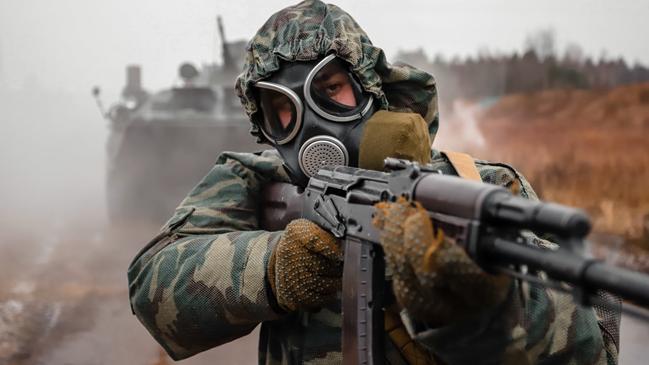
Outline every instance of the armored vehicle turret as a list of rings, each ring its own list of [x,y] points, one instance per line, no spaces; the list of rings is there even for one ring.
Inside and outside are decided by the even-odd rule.
[[[182,64],[179,69],[177,86],[151,93],[143,89],[141,82],[141,67],[133,65],[126,67],[126,84],[122,92],[120,101],[112,105],[104,115],[110,124],[110,133],[107,145],[108,163],[106,183],[108,214],[111,221],[140,220],[162,223],[171,213],[181,200],[210,168],[221,151],[251,151],[261,149],[249,132],[250,126],[234,92],[234,81],[241,66],[245,42],[226,42],[221,23],[218,18],[223,48],[223,60],[221,64],[206,64],[199,68],[189,63]],[[99,89],[95,88],[94,93],[100,106]]]

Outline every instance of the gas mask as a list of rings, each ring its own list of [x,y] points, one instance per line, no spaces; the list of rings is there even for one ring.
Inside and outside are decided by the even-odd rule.
[[[321,167],[339,165],[358,166],[359,148],[365,123],[374,113],[373,97],[362,89],[360,84],[345,62],[332,54],[319,61],[287,63],[269,78],[255,83],[255,86],[263,115],[259,122],[262,133],[277,149],[285,162],[285,166],[294,183],[301,186],[306,186],[309,178],[317,173]]]

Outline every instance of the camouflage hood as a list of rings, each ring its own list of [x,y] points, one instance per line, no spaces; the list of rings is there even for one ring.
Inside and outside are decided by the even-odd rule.
[[[279,69],[282,61],[312,61],[333,53],[350,64],[352,71],[356,74],[364,89],[376,97],[382,109],[401,112],[412,112],[420,114],[428,124],[432,141],[438,128],[437,93],[435,80],[432,75],[407,65],[393,65],[388,63],[382,49],[373,46],[369,38],[352,17],[337,6],[317,1],[308,0],[282,10],[271,16],[250,41],[247,46],[243,73],[237,78],[235,87],[245,110],[253,125],[251,131],[261,142],[266,140],[256,124],[259,122],[258,103],[253,92],[253,83],[266,78]]]

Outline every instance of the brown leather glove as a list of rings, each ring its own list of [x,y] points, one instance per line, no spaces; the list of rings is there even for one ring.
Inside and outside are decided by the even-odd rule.
[[[339,244],[333,236],[314,223],[304,219],[297,219],[288,224],[281,238],[270,257],[267,270],[270,283],[278,303],[282,308],[288,311],[316,309],[335,299],[337,293],[342,287],[343,254]]]
[[[444,237],[441,231],[434,234],[431,222],[425,209],[418,203],[412,203],[401,197],[395,203],[378,203],[374,223],[381,231],[381,239],[387,264],[393,273],[393,290],[398,303],[416,319],[424,321],[434,326],[441,326],[501,303],[506,297],[511,281],[508,276],[487,274],[471,260],[464,250],[449,239]]]

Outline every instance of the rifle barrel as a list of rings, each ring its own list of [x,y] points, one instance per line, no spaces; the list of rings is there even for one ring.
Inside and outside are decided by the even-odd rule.
[[[553,279],[566,282],[582,289],[595,291],[601,289],[644,306],[649,306],[649,282],[646,275],[621,268],[608,265],[604,263],[590,258],[586,258],[576,255],[565,249],[559,249],[555,250],[538,248],[500,238],[493,238],[486,244],[480,246],[480,255],[486,259],[480,262],[490,263],[495,262],[501,265],[522,264],[536,270],[540,270],[548,274]]]

